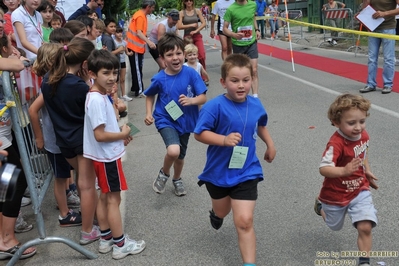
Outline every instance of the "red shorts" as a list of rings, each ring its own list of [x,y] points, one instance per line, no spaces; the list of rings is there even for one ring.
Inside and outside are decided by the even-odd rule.
[[[98,162],[93,160],[93,163],[96,175],[98,179],[98,184],[100,188],[102,193],[115,192],[123,191],[128,189],[127,185],[122,166],[121,159],[111,162]]]

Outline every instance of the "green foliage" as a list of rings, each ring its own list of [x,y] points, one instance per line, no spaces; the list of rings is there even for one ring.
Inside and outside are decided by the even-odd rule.
[[[119,15],[123,14],[126,10],[128,2],[127,4],[127,1],[129,0],[107,0],[106,2],[105,0],[105,5],[102,11],[108,19],[109,18],[111,17],[116,19],[118,15]]]

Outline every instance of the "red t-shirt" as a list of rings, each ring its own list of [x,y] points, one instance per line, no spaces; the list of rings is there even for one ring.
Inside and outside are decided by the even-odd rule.
[[[325,177],[321,191],[320,190],[319,200],[324,203],[332,205],[343,206],[347,206],[362,190],[369,190],[369,182],[365,175],[364,166],[360,166],[358,170],[348,177],[330,178]],[[320,167],[330,166],[343,167],[347,164],[352,161],[353,158],[358,157],[364,161],[366,157],[369,144],[369,134],[364,130],[361,135],[359,140],[351,140],[344,136],[340,131],[336,131],[331,137],[323,154],[322,162],[321,162]]]

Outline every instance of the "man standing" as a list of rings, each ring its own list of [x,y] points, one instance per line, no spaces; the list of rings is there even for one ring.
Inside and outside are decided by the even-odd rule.
[[[84,5],[80,8],[75,11],[68,19],[68,21],[73,20],[82,15],[87,15],[87,12],[91,10],[94,10],[98,8],[102,9],[104,6],[104,0],[89,0],[86,5]]]
[[[145,47],[146,43],[150,49],[156,49],[156,44],[146,37],[147,29],[147,18],[146,16],[150,14],[154,11],[156,2],[153,0],[144,0],[140,10],[137,11],[133,16],[129,25],[127,33],[127,43],[129,62],[131,67],[132,83],[131,92],[134,92],[134,97],[139,97],[144,90],[142,78],[143,58],[144,60]]]
[[[256,13],[256,18],[258,29],[260,29],[261,34],[261,38],[264,39],[265,37],[265,14],[267,5],[265,1],[266,0],[257,0],[256,3],[256,8],[257,6]]]
[[[378,55],[380,46],[382,46],[384,60],[382,77],[383,75],[383,85],[382,94],[387,94],[392,91],[395,69],[395,40],[376,37],[368,37],[368,74],[367,83],[365,87],[358,90],[362,93],[365,93],[376,90],[377,83],[376,78],[378,67]],[[372,32],[395,35],[396,33],[396,23],[395,16],[399,11],[396,7],[399,2],[399,0],[364,0],[362,8],[364,8],[368,5],[371,5],[377,12],[372,15],[374,19],[382,17],[386,19]]]
[[[151,41],[156,45],[156,49],[150,49],[149,51],[153,58],[157,63],[159,66],[159,71],[165,68],[163,61],[159,56],[158,48],[157,45],[159,40],[163,37],[165,33],[171,32],[175,33],[179,35],[177,30],[176,25],[179,19],[179,11],[175,9],[173,9],[168,12],[167,17],[167,18],[157,23],[150,32],[149,39]]]

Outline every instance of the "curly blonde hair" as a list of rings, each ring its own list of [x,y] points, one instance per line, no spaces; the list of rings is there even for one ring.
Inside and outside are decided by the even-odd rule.
[[[329,120],[333,123],[331,124],[334,125],[334,123],[338,124],[340,123],[343,112],[347,111],[353,108],[359,109],[360,110],[366,112],[366,115],[369,116],[369,112],[368,112],[371,106],[371,102],[360,95],[356,95],[347,93],[342,95],[338,96],[330,106],[328,110],[328,116]]]
[[[37,57],[33,65],[33,70],[35,74],[39,76],[43,76],[50,70],[52,66],[52,62],[54,62],[54,59],[55,55],[59,49],[62,45],[58,43],[44,43],[38,50]]]

